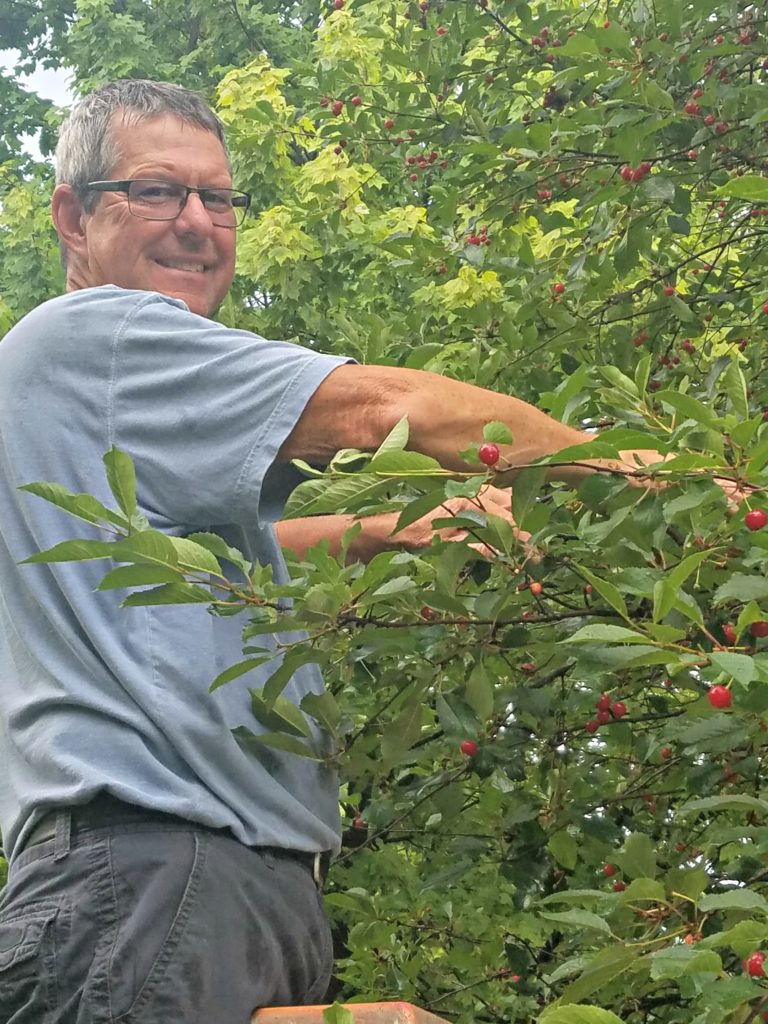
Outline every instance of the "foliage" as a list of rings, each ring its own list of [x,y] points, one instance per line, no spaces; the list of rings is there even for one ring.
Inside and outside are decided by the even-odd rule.
[[[115,73],[159,74],[213,91],[230,131],[238,184],[254,191],[256,209],[242,236],[238,279],[223,320],[373,362],[428,369],[522,397],[600,435],[573,459],[642,444],[673,455],[656,474],[666,486],[643,488],[595,475],[578,490],[543,485],[541,471],[528,470],[516,482],[513,509],[541,555],[536,562],[497,521],[467,520],[499,553],[479,563],[466,545],[436,543],[423,553],[382,553],[366,566],[341,564],[320,547],[292,565],[292,584],[281,587],[243,560],[244,587],[233,593],[216,560],[239,558],[209,534],[180,541],[148,531],[133,503],[129,462],[114,451],[108,459],[119,512],[41,485],[34,490],[86,520],[78,546],[57,554],[118,561],[103,585],[133,587],[127,602],[198,600],[217,614],[243,611],[245,658],[260,658],[259,637],[295,624],[307,630],[252,705],[271,741],[301,752],[307,714],[333,732],[343,775],[344,847],[327,897],[339,940],[337,997],[408,998],[451,1020],[596,1024],[743,1024],[768,1012],[766,981],[746,974],[740,962],[767,943],[768,804],[762,784],[768,711],[768,657],[758,624],[768,620],[767,533],[744,525],[746,507],[766,507],[765,359],[768,120],[765,10],[745,3],[621,3],[604,10],[573,3],[346,0],[342,5],[214,3],[182,15],[169,4],[79,2],[71,26],[50,38],[86,87]],[[415,519],[454,494],[475,494],[485,475],[449,478],[411,451],[403,428],[376,455],[346,452],[294,493],[287,514],[394,509]],[[288,671],[309,658],[323,665],[330,695],[297,709],[281,697]],[[716,477],[740,480],[748,497],[733,514]],[[715,684],[729,687],[733,707],[714,709],[706,694]],[[16,316],[34,297],[13,287],[3,298]],[[43,298],[52,281],[33,268],[26,286]],[[247,685],[247,663],[236,668],[217,684]],[[468,738],[480,748],[469,758],[458,747]]]

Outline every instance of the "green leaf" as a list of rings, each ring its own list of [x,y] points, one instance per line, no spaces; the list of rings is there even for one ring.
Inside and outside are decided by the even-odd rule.
[[[607,624],[599,623],[583,627],[560,643],[640,643],[647,644],[648,638],[628,628]]]
[[[44,551],[31,555],[17,564],[22,564],[68,561],[81,561],[108,558],[112,557],[114,545],[112,542],[72,540],[60,543]]]
[[[435,476],[451,476],[450,472],[446,470],[432,457],[413,451],[401,451],[391,450],[376,455],[367,466],[367,472],[380,476],[384,475],[388,477]]]
[[[715,666],[732,677],[738,682],[746,685],[757,677],[757,669],[753,658],[745,655],[727,652],[711,652],[710,659]]]
[[[644,833],[636,832],[628,837],[618,858],[620,864],[626,874],[633,878],[655,878],[657,873],[656,858],[654,846],[649,836]]]
[[[768,901],[758,893],[750,889],[740,888],[735,888],[727,892],[712,894],[702,897],[699,904],[699,909],[703,912],[726,910],[759,911],[763,913],[768,913]]]
[[[749,416],[749,407],[746,380],[737,360],[733,359],[725,372],[724,377],[727,394],[730,400],[733,410],[741,419],[746,420]]]
[[[750,175],[746,174],[740,177],[732,177],[725,184],[714,190],[714,195],[731,197],[749,200],[759,203],[768,202],[768,179],[759,175]]]
[[[604,1009],[591,1006],[570,1004],[566,1006],[558,1006],[547,1008],[537,1017],[538,1024],[622,1024],[621,1019],[612,1012]]]
[[[552,922],[569,929],[579,929],[583,928],[597,930],[607,934],[611,933],[610,927],[604,918],[599,915],[588,911],[577,909],[573,909],[562,912],[539,912],[539,916],[543,919]]]
[[[104,455],[103,460],[106,470],[107,479],[110,489],[122,512],[130,519],[137,514],[136,477],[134,465],[130,456],[113,445],[109,452]]]
[[[605,948],[592,958],[581,975],[565,988],[558,1000],[558,1004],[568,1004],[578,1001],[599,991],[615,979],[626,973],[638,958],[637,948],[623,945],[613,945]],[[564,1023],[571,1020],[573,1018],[564,1018]],[[568,1010],[575,1009],[571,1005]]]
[[[283,733],[264,733],[256,734],[241,726],[230,731],[238,743],[246,749],[258,749],[261,745],[315,761],[321,760],[310,746],[302,742],[294,736]]]
[[[112,546],[112,558],[118,562],[124,562],[158,564],[175,567],[178,563],[178,556],[174,545],[170,537],[158,531],[148,530],[130,536],[116,542]]]
[[[577,842],[574,838],[564,831],[554,833],[549,839],[547,846],[557,863],[571,871],[575,868],[577,863],[579,846]]]
[[[494,688],[493,683],[482,661],[478,661],[473,668],[469,676],[465,689],[465,694],[467,702],[473,709],[481,720],[489,718],[492,713],[494,705]]]
[[[288,519],[325,514],[333,514],[345,511],[355,511],[384,494],[390,485],[388,480],[382,480],[368,473],[350,474],[348,478],[334,480],[327,477],[302,483],[293,491],[285,507],[283,517]]]
[[[352,1012],[337,1002],[323,1009],[322,1014],[323,1020],[323,1024],[354,1024],[354,1016]]]
[[[493,421],[486,424],[483,429],[483,437],[484,441],[499,444],[514,444],[514,437],[506,424],[499,421]]]
[[[107,573],[98,586],[96,590],[105,590],[119,588],[126,588],[159,584],[181,582],[181,575],[179,571],[163,565],[137,564],[120,566]],[[208,601],[212,595],[207,594]]]
[[[217,676],[209,688],[209,692],[213,692],[221,686],[235,679],[270,660],[276,656],[272,651],[263,656],[245,659],[229,667]]]
[[[732,811],[740,808],[746,810],[756,810],[762,813],[768,813],[768,800],[763,799],[744,794],[733,793],[727,796],[716,796],[693,799],[685,802],[677,808],[677,814],[696,813],[703,811],[717,810]]]
[[[512,510],[514,518],[519,527],[525,528],[529,513],[535,510],[537,499],[546,481],[548,470],[543,467],[536,469],[527,469],[517,474],[512,492]]]
[[[385,452],[392,451],[401,451],[406,447],[409,437],[409,424],[408,417],[404,415],[392,429],[382,442],[377,450],[374,454],[373,459]]]
[[[169,538],[177,554],[180,567],[187,571],[199,572],[221,576],[221,568],[217,559],[208,547],[197,543],[189,538],[171,536]]]
[[[197,532],[189,535],[186,539],[208,550],[218,559],[228,561],[241,570],[246,577],[250,576],[252,569],[252,563],[237,549],[228,545],[219,534],[204,532]]]
[[[727,581],[717,588],[714,595],[714,604],[719,605],[731,600],[740,602],[753,601],[759,601],[768,599],[768,580],[765,576],[749,575],[742,573],[734,573]]]
[[[711,973],[719,975],[722,970],[722,963],[720,957],[713,951],[683,944],[664,948],[650,955],[651,965],[651,979],[656,980],[671,978],[676,978],[695,973]]]
[[[574,567],[596,591],[601,595],[606,602],[624,618],[628,619],[628,613],[625,601],[618,589],[611,583],[595,574],[582,565],[574,564]]]
[[[689,419],[717,430],[721,429],[722,421],[713,411],[691,395],[677,391],[663,390],[656,393],[656,400],[673,409],[685,419]]]
[[[200,587],[191,584],[180,582],[174,582],[155,587],[151,589],[135,592],[126,597],[120,604],[123,608],[159,605],[184,604],[196,603],[207,604],[211,602],[212,596],[209,592]]]
[[[296,736],[308,737],[312,734],[310,728],[302,711],[286,697],[278,695],[273,698],[267,698],[266,687],[261,691],[251,690],[251,709],[254,716],[266,729],[276,732],[283,732]]]
[[[301,701],[300,707],[302,711],[313,718],[331,734],[335,733],[341,720],[341,713],[338,703],[330,692],[325,691],[319,694],[311,693],[304,696]]]
[[[83,493],[75,494],[58,484],[41,482],[22,485],[17,490],[28,492],[40,497],[67,512],[75,517],[91,524],[110,523],[124,529],[128,526],[128,521],[125,516],[107,508],[93,496]]]
[[[400,514],[394,532],[399,532],[440,506],[446,499],[445,486],[443,485],[429,491],[410,502]]]

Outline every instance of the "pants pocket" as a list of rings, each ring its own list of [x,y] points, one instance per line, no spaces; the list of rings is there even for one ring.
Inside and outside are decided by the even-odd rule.
[[[43,1024],[50,1019],[51,1008],[55,1004],[56,983],[55,938],[54,933],[59,906],[49,903],[39,903],[7,911],[0,916],[0,1024]]]
[[[153,855],[144,860],[130,856],[133,837],[112,837],[113,878],[120,908],[121,930],[112,952],[110,967],[112,1009],[115,1022],[155,1021],[155,1011],[163,1019],[156,1004],[157,991],[169,988],[167,973],[194,909],[205,862],[206,839],[195,834],[178,832],[154,835]],[[122,845],[129,846],[127,859],[121,856],[117,848]],[[161,1003],[168,997],[164,990]]]

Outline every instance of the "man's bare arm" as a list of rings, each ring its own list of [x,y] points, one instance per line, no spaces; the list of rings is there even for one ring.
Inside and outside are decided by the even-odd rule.
[[[411,426],[408,448],[434,457],[446,469],[466,472],[467,466],[456,454],[482,439],[485,424],[495,420],[507,424],[515,443],[501,447],[504,458],[514,466],[526,465],[539,458],[591,439],[590,435],[563,424],[524,401],[425,371],[393,367],[345,365],[334,370],[319,387],[279,453],[282,461],[298,458],[325,465],[340,448],[375,449],[398,421],[406,415]],[[591,470],[582,467],[564,466],[551,468],[549,478],[575,483]],[[633,464],[595,460],[593,466],[629,470]],[[660,456],[649,451],[641,461],[656,461]],[[514,470],[507,475],[510,480],[516,475]]]
[[[431,526],[434,520],[460,516],[465,511],[485,512],[504,520],[513,528],[524,549],[531,535],[517,529],[511,510],[511,491],[485,486],[476,499],[458,498],[450,499],[395,534],[399,513],[394,512],[371,515],[359,519],[352,515],[335,514],[284,520],[274,524],[280,545],[301,557],[312,547],[324,540],[329,541],[330,553],[335,556],[340,554],[344,532],[357,523],[361,526],[347,549],[347,562],[360,561],[366,563],[381,552],[395,550],[417,551],[429,547],[435,536],[447,542],[469,540],[472,548],[482,555],[488,556],[494,553],[480,542],[475,542],[459,518],[457,526],[449,526],[436,530]]]

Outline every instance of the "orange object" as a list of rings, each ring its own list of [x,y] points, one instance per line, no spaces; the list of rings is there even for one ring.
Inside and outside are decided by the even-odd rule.
[[[445,1020],[406,1002],[380,1002],[375,1003],[343,1004],[353,1014],[354,1024],[446,1024]],[[251,1024],[323,1024],[323,1011],[327,1006],[313,1006],[265,1008],[257,1011],[252,1015]]]

